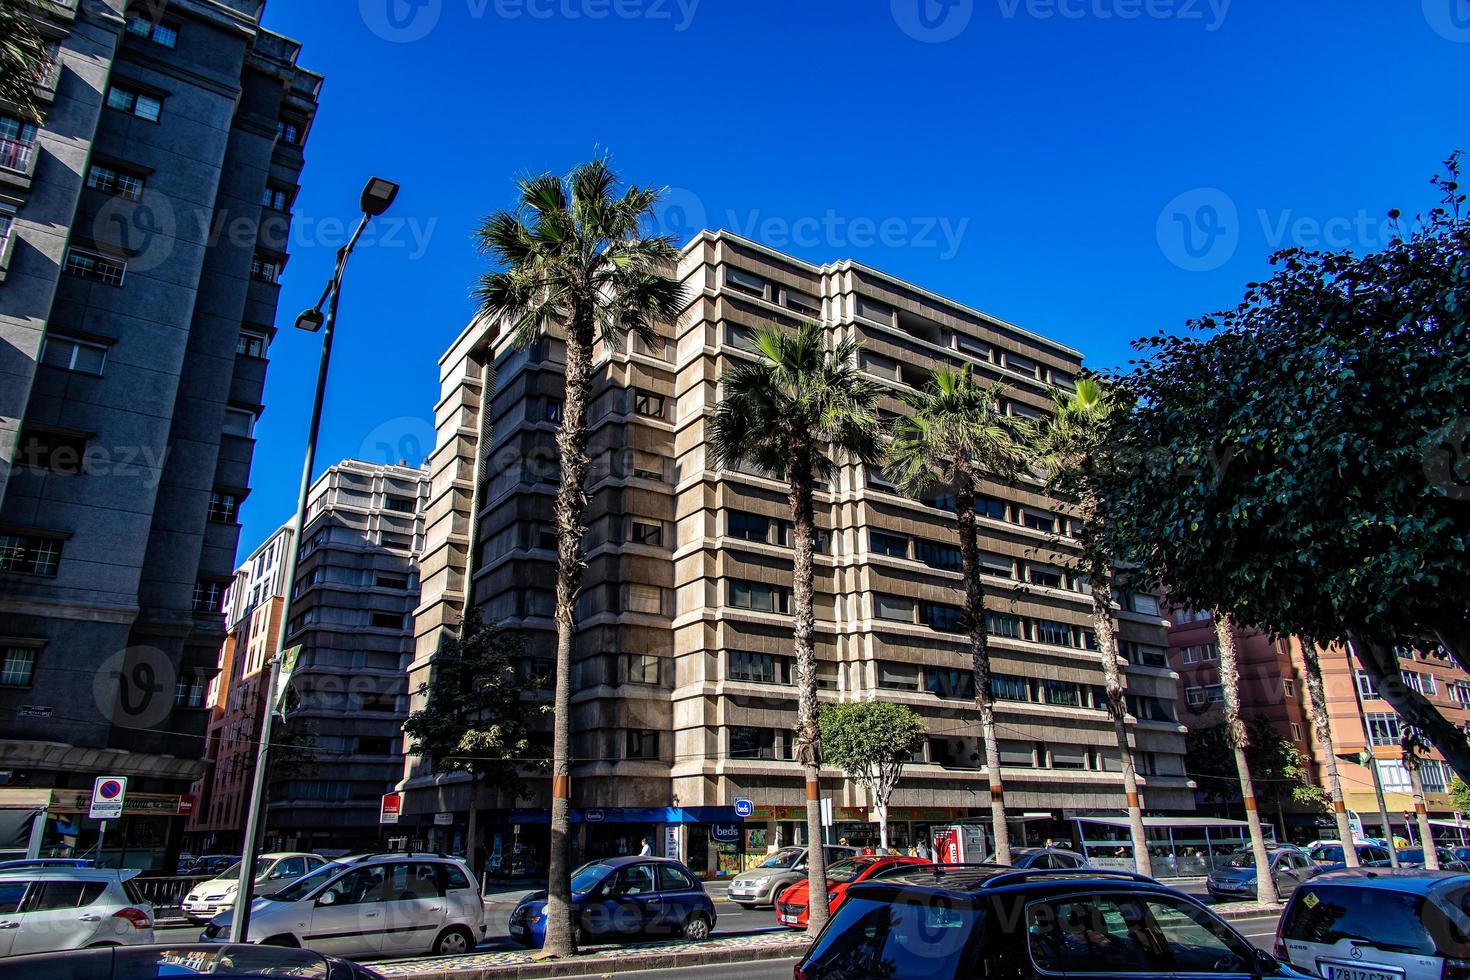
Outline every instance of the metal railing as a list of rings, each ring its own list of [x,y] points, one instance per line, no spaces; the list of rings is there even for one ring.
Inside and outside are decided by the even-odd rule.
[[[0,137],[0,167],[21,173],[30,173],[30,165],[34,148],[34,143],[30,142],[8,138]]]
[[[197,884],[212,879],[214,875],[178,876],[151,878],[138,877],[129,882],[153,908],[156,916],[180,911],[184,899]]]

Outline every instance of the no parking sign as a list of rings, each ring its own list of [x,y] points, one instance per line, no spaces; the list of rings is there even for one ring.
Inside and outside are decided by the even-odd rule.
[[[98,777],[95,781],[88,816],[93,819],[119,819],[122,815],[128,781],[126,777]]]

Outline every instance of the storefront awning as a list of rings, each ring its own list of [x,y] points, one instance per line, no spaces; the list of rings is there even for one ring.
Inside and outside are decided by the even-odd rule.
[[[1221,818],[1199,817],[1152,817],[1144,816],[1143,821],[1145,828],[1173,829],[1184,828],[1246,828],[1250,825],[1245,821]],[[1112,827],[1127,828],[1131,825],[1128,817],[1075,817],[1078,822],[1099,824]]]
[[[0,852],[27,851],[33,824],[40,811],[34,808],[26,809],[0,809]]]
[[[595,808],[573,809],[570,814],[571,824],[687,824],[710,823],[742,823],[743,819],[737,816],[734,807],[662,807],[658,808]],[[517,809],[508,811],[492,811],[487,815],[490,822],[517,825],[548,825],[550,821],[550,810]]]

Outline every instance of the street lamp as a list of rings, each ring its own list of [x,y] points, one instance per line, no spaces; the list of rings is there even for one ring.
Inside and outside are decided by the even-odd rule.
[[[370,179],[361,196],[362,217],[350,240],[337,254],[334,274],[315,307],[301,314],[295,326],[313,333],[324,328],[319,366],[301,481],[281,588],[283,596],[275,649],[262,699],[264,703],[251,790],[230,937],[232,943],[246,943],[253,897],[253,874],[259,848],[270,743],[289,627],[295,580],[312,477],[341,288],[346,264],[370,220],[384,213],[397,196],[399,185],[377,177]]]

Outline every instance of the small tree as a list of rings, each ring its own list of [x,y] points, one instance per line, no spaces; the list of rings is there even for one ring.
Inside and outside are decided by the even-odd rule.
[[[877,701],[842,702],[825,708],[820,715],[821,738],[827,760],[863,785],[870,795],[880,826],[880,847],[885,852],[889,849],[888,806],[905,766],[922,747],[928,734],[919,715],[907,706]]]
[[[1448,791],[1448,795],[1455,812],[1465,817],[1470,817],[1470,786],[1458,776],[1453,776]]]
[[[418,690],[426,698],[424,707],[410,715],[403,726],[413,752],[427,757],[435,773],[463,772],[469,775],[469,810],[466,848],[472,861],[476,842],[478,791],[481,782],[510,795],[520,795],[524,786],[522,776],[529,747],[529,723],[536,706],[522,699],[516,664],[524,649],[519,637],[499,626],[484,624],[477,610],[470,608],[461,622],[458,638],[447,633],[436,659],[432,679]]]
[[[38,29],[35,18],[43,16],[41,6],[34,0],[0,0],[0,99],[15,106],[20,116],[31,123],[41,123],[45,103],[37,96],[36,87],[42,83],[53,64],[48,42]]]

